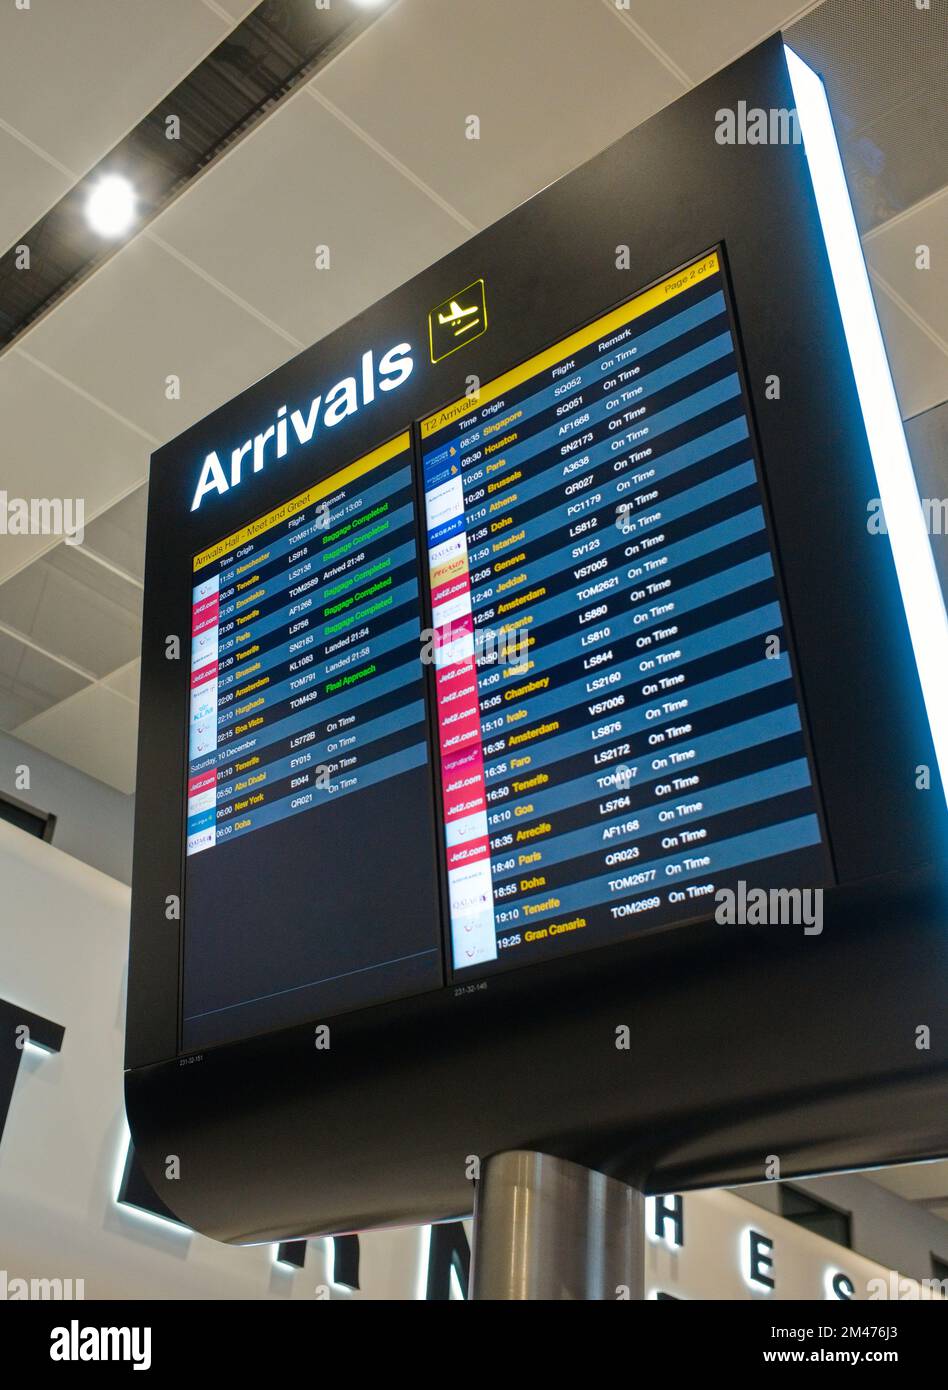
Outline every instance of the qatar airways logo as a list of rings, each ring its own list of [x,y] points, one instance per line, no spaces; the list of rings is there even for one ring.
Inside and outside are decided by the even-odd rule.
[[[247,469],[255,473],[262,471],[269,458],[285,459],[292,443],[309,444],[320,426],[331,429],[375,399],[377,391],[389,392],[396,389],[408,379],[414,368],[411,344],[403,342],[387,350],[376,365],[374,352],[370,350],[362,354],[360,375],[345,377],[324,394],[315,395],[306,407],[289,411],[285,404],[278,408],[275,420],[263,431],[232,450],[227,468],[217,450],[205,457],[190,510],[197,511],[208,492],[220,495],[239,484]]]

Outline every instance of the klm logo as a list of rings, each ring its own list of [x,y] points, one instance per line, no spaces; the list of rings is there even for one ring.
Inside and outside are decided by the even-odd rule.
[[[223,494],[240,483],[247,470],[257,473],[263,470],[269,458],[284,459],[293,444],[305,445],[310,443],[320,428],[331,429],[375,400],[377,392],[391,392],[408,380],[414,368],[411,345],[403,342],[387,350],[377,363],[371,349],[362,355],[359,374],[344,378],[323,394],[316,394],[305,407],[288,412],[287,404],[280,406],[273,421],[264,431],[245,441],[231,451],[229,465],[226,469],[217,450],[206,456],[189,510],[197,511],[207,493]]]

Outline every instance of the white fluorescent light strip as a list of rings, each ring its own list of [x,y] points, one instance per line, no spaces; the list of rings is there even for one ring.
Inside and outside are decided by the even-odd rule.
[[[426,1302],[428,1285],[431,1250],[431,1239],[432,1227],[428,1225],[419,1229],[419,1259],[417,1276],[416,1299]]]
[[[826,94],[821,78],[790,47],[784,47],[799,123],[852,364],[887,530],[892,550],[943,788],[948,799],[948,619],[857,229]]]

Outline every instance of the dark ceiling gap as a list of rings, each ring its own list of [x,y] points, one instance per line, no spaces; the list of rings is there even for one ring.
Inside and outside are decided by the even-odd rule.
[[[263,0],[217,47],[0,258],[0,354],[127,244],[239,141],[391,7],[365,9],[348,0],[335,0],[329,9],[317,9],[311,0]],[[124,174],[137,190],[139,214],[127,237],[105,241],[86,224],[85,204],[90,187],[106,174]],[[180,140],[166,138],[166,117],[180,118]],[[19,246],[30,248],[30,270],[15,267]]]

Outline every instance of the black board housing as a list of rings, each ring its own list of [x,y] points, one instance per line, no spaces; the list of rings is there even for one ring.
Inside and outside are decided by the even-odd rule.
[[[720,108],[794,106],[781,38],[775,36],[159,450],[151,461],[126,1056],[126,1102],[140,1163],[161,1198],[186,1224],[224,1241],[262,1241],[456,1217],[473,1209],[469,1157],[521,1146],[562,1155],[658,1191],[762,1180],[770,1154],[786,1176],[942,1156],[948,1149],[948,1044],[944,1000],[948,963],[944,803],[889,544],[865,524],[877,487],[802,145],[719,145],[714,117]],[[726,257],[801,686],[838,883],[826,892],[822,936],[781,928],[722,928],[710,920],[492,976],[486,989],[445,988],[333,1019],[331,1050],[315,1051],[311,1025],[178,1056],[180,924],[166,920],[165,897],[181,891],[188,662],[165,660],[165,636],[182,631],[190,605],[190,556],[459,395],[473,371],[486,382],[716,244]],[[407,340],[415,347],[415,372],[392,397],[195,513],[188,510],[200,463],[211,448],[229,449],[270,421],[278,405],[345,377],[364,351]],[[432,365],[427,356],[427,311],[482,277],[486,283],[490,328],[475,344]],[[918,766],[932,769],[931,790],[916,789]],[[780,400],[766,399],[765,379],[780,376]],[[164,1179],[169,1154],[180,1156],[180,1178]],[[616,1049],[615,1030],[630,1026],[631,1049]],[[630,270],[616,269],[616,247],[629,246]],[[915,1045],[919,1026],[931,1028],[930,1048]]]

